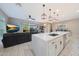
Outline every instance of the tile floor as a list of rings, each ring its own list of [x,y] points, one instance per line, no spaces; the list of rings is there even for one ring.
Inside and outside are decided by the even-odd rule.
[[[7,48],[3,48],[1,42],[0,45],[0,56],[34,56],[31,46],[31,42],[26,43],[21,44],[11,47]],[[71,39],[69,43],[68,43],[64,49],[60,54],[59,56],[79,56],[79,41],[78,37]]]
[[[60,56],[79,56],[79,37],[72,37],[74,38],[70,40],[70,41],[61,53]]]

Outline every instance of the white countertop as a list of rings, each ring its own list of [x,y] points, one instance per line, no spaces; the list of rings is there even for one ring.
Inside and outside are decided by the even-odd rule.
[[[38,37],[39,38],[45,41],[50,41],[55,39],[65,34],[66,34],[70,33],[68,32],[57,31],[57,32],[45,33],[33,34],[32,36]],[[51,36],[48,34],[53,34],[52,33],[60,34],[56,36]]]

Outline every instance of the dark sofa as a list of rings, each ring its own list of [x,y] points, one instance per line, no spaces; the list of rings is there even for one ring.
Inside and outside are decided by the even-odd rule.
[[[31,33],[27,32],[29,33],[24,32],[26,33],[6,33],[3,35],[3,39],[2,40],[4,48],[5,48],[19,44],[31,41]]]

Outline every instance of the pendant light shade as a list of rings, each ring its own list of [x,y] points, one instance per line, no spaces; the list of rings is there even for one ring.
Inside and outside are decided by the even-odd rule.
[[[44,19],[42,20],[47,19],[47,16],[45,12],[45,4],[41,5],[43,6],[43,12],[41,16],[41,19]]]

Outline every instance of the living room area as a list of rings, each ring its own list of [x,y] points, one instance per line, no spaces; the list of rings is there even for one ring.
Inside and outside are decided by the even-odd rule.
[[[19,55],[23,56],[21,55],[26,56],[24,55],[29,56],[33,56],[33,54],[31,50],[32,50],[31,47],[31,43],[32,37],[31,39],[32,34],[40,33],[42,31],[39,30],[38,32],[39,26],[38,28],[38,23],[34,21],[31,20],[35,18],[33,18],[30,16],[32,15],[28,15],[27,19],[29,20],[14,17],[11,17],[6,14],[7,11],[3,8],[5,8],[8,9],[5,7],[13,4],[11,4],[7,5],[9,4],[0,4],[0,56],[6,56],[10,55],[11,56],[12,55],[17,56],[21,56]],[[20,5],[16,3],[17,4],[14,4],[12,5],[15,6],[14,9]],[[14,16],[16,14],[15,12]],[[5,10],[5,12],[3,11]],[[12,9],[11,10],[12,12]]]

